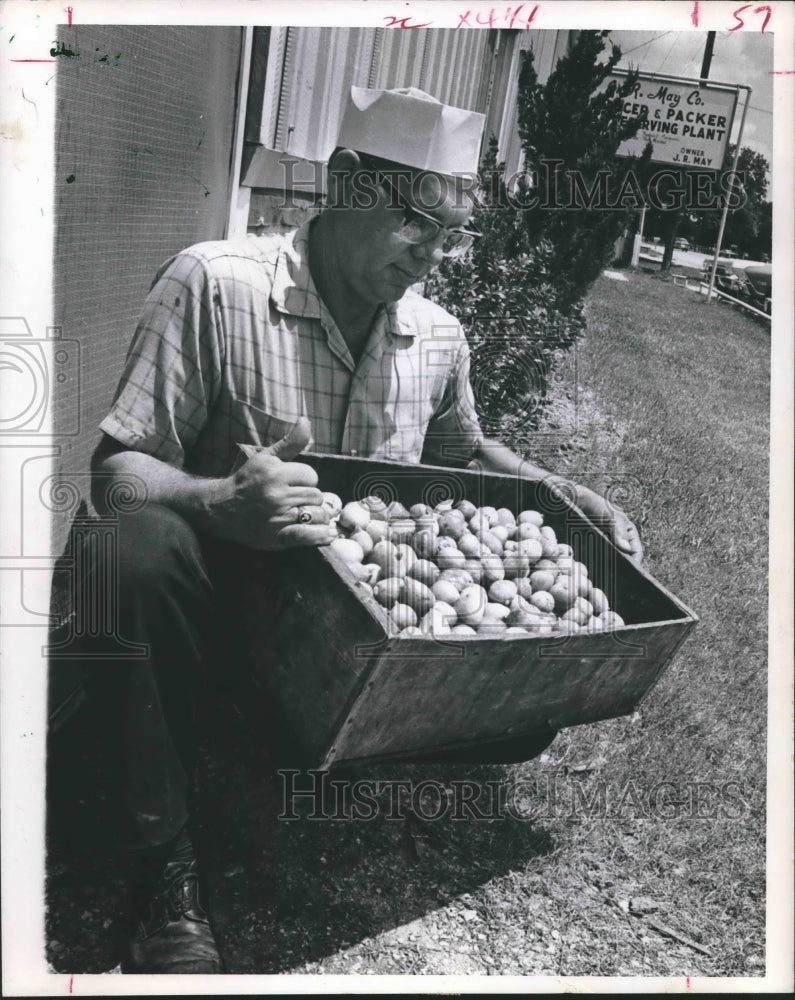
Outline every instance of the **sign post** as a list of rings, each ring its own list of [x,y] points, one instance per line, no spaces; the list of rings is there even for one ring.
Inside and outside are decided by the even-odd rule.
[[[634,238],[633,250],[631,264],[633,268],[638,266],[640,252],[643,236],[645,221],[645,217],[647,206],[644,204],[641,209],[641,214],[640,218],[639,229]]]
[[[712,299],[720,251],[729,209],[729,198],[728,193],[725,198],[721,218],[707,293],[707,303],[709,304]],[[741,146],[741,139],[743,134],[747,109],[750,101],[751,87],[743,87],[746,91],[746,97],[743,108],[740,125],[731,170],[734,178]]]

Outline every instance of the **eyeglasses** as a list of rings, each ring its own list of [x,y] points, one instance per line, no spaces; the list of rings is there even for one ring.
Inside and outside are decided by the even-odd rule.
[[[445,227],[431,216],[407,202],[394,183],[379,165],[369,157],[359,153],[360,162],[367,168],[373,170],[380,183],[385,183],[392,193],[395,202],[403,214],[403,219],[396,235],[401,240],[414,246],[436,240],[441,232],[445,234],[441,246],[442,256],[448,258],[461,257],[481,234],[471,230]]]

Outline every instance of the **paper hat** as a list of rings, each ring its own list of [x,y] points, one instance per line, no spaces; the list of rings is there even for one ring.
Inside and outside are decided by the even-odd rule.
[[[387,90],[367,89],[353,86],[343,118],[337,145],[415,168],[448,175],[477,173],[485,115],[464,109],[443,104],[422,90],[409,88]]]

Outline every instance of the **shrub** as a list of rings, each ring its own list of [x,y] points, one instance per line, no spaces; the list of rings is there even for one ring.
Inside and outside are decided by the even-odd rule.
[[[503,165],[496,162],[496,142],[492,140],[481,171],[483,197],[475,209],[471,225],[483,235],[465,258],[445,260],[426,285],[426,294],[459,318],[468,338],[472,355],[471,381],[478,411],[485,432],[515,446],[529,429],[536,429],[547,402],[547,384],[558,358],[572,346],[585,326],[579,301],[560,308],[560,289],[555,280],[555,249],[547,239],[532,245],[520,214],[508,202],[502,178]]]
[[[607,32],[579,32],[570,52],[560,60],[544,86],[538,83],[531,53],[525,53],[519,79],[518,124],[525,161],[525,173],[509,191],[504,178],[504,164],[497,161],[497,142],[492,136],[480,172],[480,193],[471,223],[482,235],[466,258],[446,260],[426,285],[426,293],[461,320],[472,349],[472,381],[477,407],[486,432],[514,445],[527,430],[536,429],[547,402],[547,385],[557,360],[570,349],[584,329],[582,302],[589,287],[612,257],[615,243],[637,203],[627,205],[619,198],[630,167],[643,184],[649,151],[638,161],[616,158],[617,147],[639,129],[642,120],[622,118],[623,103],[637,80],[631,74],[621,86],[613,82],[600,89],[622,55],[615,45],[606,61],[599,61]],[[601,174],[606,200],[617,207],[555,207],[558,202],[568,205],[579,196],[572,180],[575,172],[589,190]]]

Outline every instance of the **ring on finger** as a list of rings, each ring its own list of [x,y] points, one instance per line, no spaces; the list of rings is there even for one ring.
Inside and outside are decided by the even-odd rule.
[[[299,512],[297,519],[298,523],[307,524],[311,523],[313,519],[311,512],[306,506],[302,506],[297,508]]]

